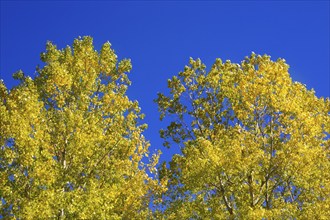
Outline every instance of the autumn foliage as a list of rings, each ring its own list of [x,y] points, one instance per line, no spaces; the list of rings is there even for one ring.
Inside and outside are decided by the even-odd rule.
[[[239,64],[217,59],[209,71],[200,59],[191,59],[182,72],[168,80],[169,93],[159,93],[157,100],[161,118],[170,124],[159,132],[167,148],[180,148],[181,153],[173,156],[169,163],[158,164],[160,152],[149,156],[149,144],[142,134],[146,127],[142,122],[143,116],[137,102],[129,99],[126,94],[130,82],[127,75],[132,67],[129,59],[118,60],[109,43],[105,43],[99,51],[95,51],[91,37],[75,39],[72,47],[57,49],[55,45],[49,42],[41,56],[44,66],[37,68],[37,75],[33,79],[19,70],[13,77],[21,82],[17,86],[8,90],[1,80],[0,87],[0,114],[1,120],[0,147],[0,213],[4,218],[23,219],[234,219],[326,219],[330,214],[330,98],[319,98],[303,84],[292,81],[288,72],[289,67],[283,59],[272,61],[268,55],[261,56],[253,53]]]
[[[1,125],[0,176],[1,186],[0,193],[2,201],[1,216],[23,219],[47,219],[51,218],[80,219],[144,219],[151,213],[148,206],[151,191],[158,187],[157,181],[148,175],[147,170],[154,173],[159,155],[151,156],[150,163],[146,164],[141,160],[147,157],[149,144],[141,134],[147,126],[139,122],[143,117],[136,101],[131,101],[126,95],[127,88],[130,83],[126,73],[131,70],[131,62],[126,59],[119,61],[109,43],[105,43],[99,52],[95,50],[90,36],[75,40],[72,48],[68,47],[62,50],[57,49],[52,43],[47,43],[46,52],[40,55],[45,67],[37,69],[38,75],[34,80],[20,72],[13,75],[22,82],[8,92],[3,83],[1,85]]]
[[[161,135],[165,140],[164,146],[181,148],[182,154],[173,156],[169,166],[162,165],[161,178],[169,179],[169,189],[163,196],[163,208],[168,219],[326,219],[330,214],[330,115],[330,105],[329,98],[325,99],[316,97],[314,91],[306,89],[305,85],[292,81],[288,72],[289,67],[282,58],[273,62],[269,56],[252,54],[239,64],[217,59],[208,72],[201,60],[190,59],[189,65],[181,72],[168,81],[169,95],[159,94],[157,100],[162,119],[171,115],[167,129],[161,131]]]

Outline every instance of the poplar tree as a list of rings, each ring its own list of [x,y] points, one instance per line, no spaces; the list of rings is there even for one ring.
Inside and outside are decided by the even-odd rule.
[[[273,62],[267,54],[262,56],[252,53],[251,57],[246,57],[241,63],[223,62],[218,58],[208,71],[200,59],[191,59],[182,72],[168,81],[169,94],[158,93],[157,101],[161,119],[165,118],[169,125],[159,133],[165,139],[164,146],[181,149],[181,153],[174,155],[169,164],[163,164],[160,177],[169,181],[168,191],[164,193],[158,214],[169,219],[327,219],[330,215],[330,98],[318,98],[313,90],[307,89],[305,85],[292,80],[288,71],[290,66],[281,58]]]
[[[149,144],[142,135],[146,125],[140,123],[143,117],[137,102],[129,99],[126,94],[127,89],[130,84],[127,74],[132,68],[130,60],[126,59],[119,61],[110,44],[105,42],[100,51],[95,51],[91,37],[85,37],[74,40],[73,46],[59,49],[51,42],[47,43],[45,52],[40,55],[45,66],[37,68],[37,75],[33,79],[20,71],[14,73],[14,78],[20,81],[19,85],[8,90],[2,80],[0,86],[0,112],[1,122],[0,145],[0,179],[1,215],[6,218],[21,219],[144,219],[152,213],[149,207],[151,192],[160,187],[157,181],[147,173],[154,173],[159,154],[148,157]]]

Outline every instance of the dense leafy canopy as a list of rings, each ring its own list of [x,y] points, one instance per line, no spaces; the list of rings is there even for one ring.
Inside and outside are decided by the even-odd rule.
[[[0,179],[1,215],[6,218],[31,219],[47,219],[51,218],[72,219],[144,219],[151,214],[149,207],[151,192],[161,188],[158,182],[149,176],[147,172],[155,172],[155,166],[158,162],[158,153],[147,160],[149,143],[144,139],[142,133],[146,125],[138,123],[143,117],[136,101],[131,101],[126,95],[127,86],[131,83],[125,74],[131,70],[130,60],[118,60],[109,43],[105,43],[99,52],[94,49],[91,36],[74,40],[73,47],[60,50],[52,43],[47,43],[46,52],[41,54],[41,60],[46,63],[43,68],[37,68],[37,76],[33,79],[24,75],[22,71],[15,73],[14,78],[20,80],[20,84],[8,91],[2,81],[0,85],[0,113],[1,121],[0,146]]]
[[[162,119],[166,118],[169,127],[160,131],[166,147],[180,147],[181,154],[174,155],[169,164],[163,163],[158,175],[157,167],[159,153],[148,156],[149,144],[142,135],[146,125],[139,122],[144,118],[136,101],[132,101],[125,95],[130,82],[126,74],[131,70],[131,62],[125,58],[119,62],[109,43],[105,43],[99,52],[94,49],[91,36],[74,40],[73,47],[60,50],[53,44],[49,42],[41,58],[45,65],[37,68],[37,75],[33,80],[21,71],[16,72],[13,77],[21,82],[9,91],[1,80],[0,87],[0,114],[1,120],[0,147],[0,195],[1,199],[0,214],[4,218],[34,219],[186,219],[326,219],[330,214],[330,100],[316,97],[313,90],[306,89],[305,85],[292,81],[288,72],[289,67],[282,58],[273,62],[269,56],[250,55],[240,65],[217,59],[209,71],[200,59],[190,61],[183,71],[168,81],[170,95],[159,94],[157,100]]]
[[[165,116],[170,125],[160,133],[165,140],[164,145],[168,147],[181,147],[182,154],[173,156],[169,167],[163,163],[160,178],[169,180],[168,191],[163,195],[159,213],[169,219],[321,219],[325,219],[330,216],[330,115],[330,99],[317,98],[312,90],[308,90],[303,84],[292,81],[288,72],[289,67],[282,58],[273,62],[268,55],[261,56],[253,54],[240,64],[236,64],[229,61],[223,62],[218,58],[208,72],[200,59],[190,61],[183,71],[168,81],[170,95],[159,94],[157,100],[162,120]]]

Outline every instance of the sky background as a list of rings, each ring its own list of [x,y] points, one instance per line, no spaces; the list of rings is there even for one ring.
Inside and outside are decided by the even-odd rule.
[[[308,88],[315,88],[317,96],[329,97],[329,28],[329,1],[183,1],[158,2],[142,1],[73,1],[69,2],[59,1],[42,2],[34,1],[1,1],[0,66],[0,75],[9,89],[17,84],[11,77],[14,72],[21,69],[28,75],[35,77],[35,66],[43,64],[40,60],[40,53],[44,51],[47,39],[51,41],[61,48],[72,44],[75,37],[89,35],[94,38],[95,49],[100,49],[103,43],[110,41],[119,59],[128,58],[132,59],[133,69],[129,76],[133,84],[128,91],[128,95],[131,99],[139,101],[142,112],[146,114],[145,122],[149,127],[144,134],[151,143],[151,150],[160,149],[164,152],[160,160],[169,160],[172,154],[178,152],[178,148],[164,149],[158,132],[160,128],[164,128],[166,124],[159,121],[157,106],[153,101],[157,96],[157,92],[167,92],[167,79],[181,71],[188,62],[189,57],[200,58],[209,68],[216,58],[239,62],[252,52],[270,55],[273,60],[284,58],[290,66],[289,72],[294,80],[306,84]]]

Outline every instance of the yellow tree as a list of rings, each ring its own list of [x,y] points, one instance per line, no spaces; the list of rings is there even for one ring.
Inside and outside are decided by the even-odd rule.
[[[2,81],[0,85],[1,109],[1,120],[0,179],[1,215],[6,218],[21,219],[47,219],[51,218],[68,219],[144,219],[151,214],[149,207],[150,193],[160,185],[146,173],[155,171],[154,167],[158,159],[158,154],[153,156],[145,164],[149,145],[142,135],[146,125],[139,122],[143,117],[137,102],[129,99],[125,93],[130,82],[126,74],[131,70],[130,60],[126,59],[119,61],[109,43],[105,43],[99,52],[94,49],[91,36],[74,40],[72,50],[69,46],[62,50],[57,49],[55,45],[49,42],[46,47],[46,52],[41,54],[41,60],[46,63],[43,68],[37,68],[37,76],[33,79],[25,75],[20,71],[14,74],[14,78],[20,80],[20,85],[8,91]]]
[[[313,90],[308,90],[305,85],[292,81],[288,72],[289,67],[282,58],[273,62],[268,55],[260,56],[253,53],[239,64],[217,59],[208,72],[200,60],[190,59],[189,65],[181,72],[168,81],[170,95],[158,94],[157,101],[162,119],[168,115],[169,126],[160,132],[165,141],[165,146],[181,148],[182,153],[173,156],[169,167],[163,164],[160,177],[169,180],[169,191],[163,195],[163,205],[158,213],[170,219],[326,219],[330,216],[330,98],[317,98]]]

